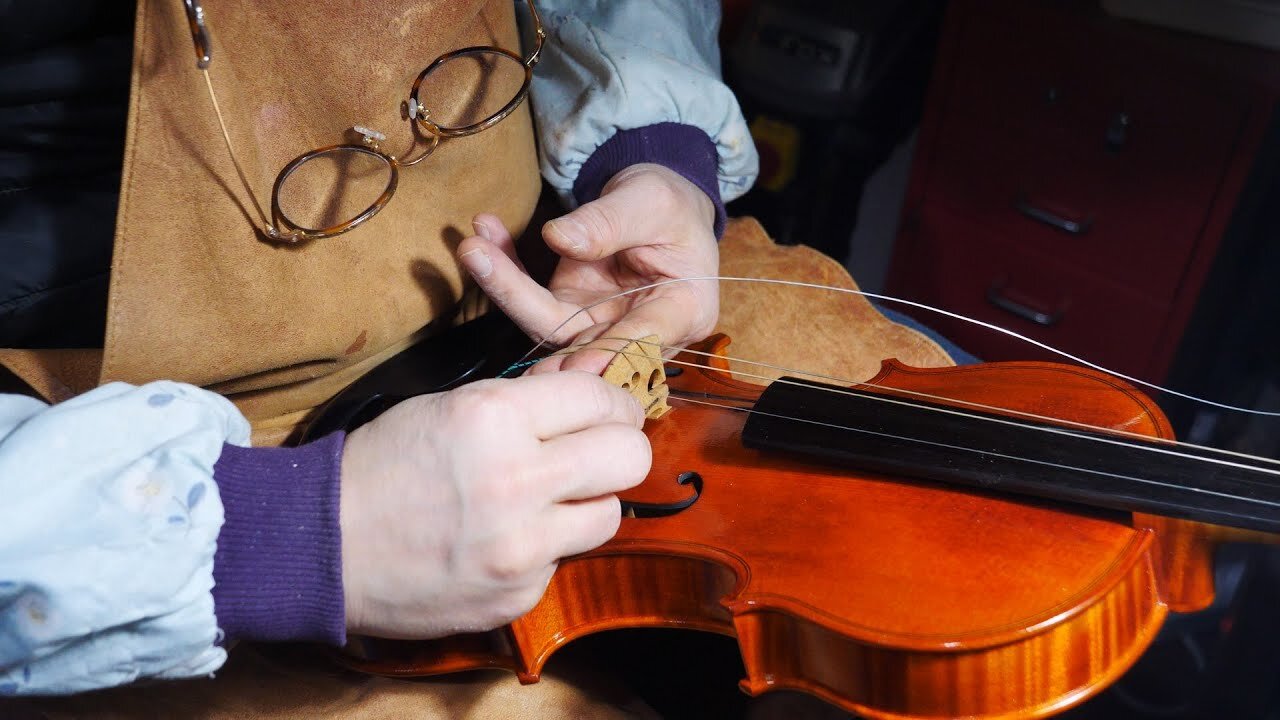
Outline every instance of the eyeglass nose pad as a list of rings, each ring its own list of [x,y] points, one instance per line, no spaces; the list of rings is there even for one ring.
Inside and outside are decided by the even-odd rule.
[[[386,139],[386,134],[363,125],[355,125],[350,129],[366,144],[376,145]]]

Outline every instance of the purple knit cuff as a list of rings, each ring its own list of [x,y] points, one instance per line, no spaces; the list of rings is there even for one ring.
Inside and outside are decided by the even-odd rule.
[[[719,164],[716,146],[710,137],[698,127],[672,122],[665,122],[634,129],[619,131],[595,150],[582,166],[573,186],[574,197],[580,205],[598,198],[606,183],[616,174],[628,166],[641,163],[653,163],[662,165],[679,174],[704,191],[712,201],[716,214],[714,229],[717,240],[722,236],[726,221],[726,211],[720,194],[717,175]]]
[[[228,638],[267,641],[316,641],[340,646],[345,644],[345,611],[343,595],[339,515],[340,471],[345,434],[338,432],[297,448],[244,448],[225,444],[213,472],[226,513],[218,539],[213,571],[215,612],[218,624]]]

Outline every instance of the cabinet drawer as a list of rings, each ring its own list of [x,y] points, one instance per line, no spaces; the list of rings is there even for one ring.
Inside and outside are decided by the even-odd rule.
[[[924,189],[926,201],[940,203],[986,224],[1006,242],[1083,267],[1128,286],[1154,300],[1167,302],[1174,296],[1211,206],[1226,159],[1225,153],[1203,172],[1167,173],[1140,173],[1127,168],[1096,148],[1092,151],[1039,141],[1030,136],[947,117],[939,136],[932,167]]]
[[[972,113],[982,124],[1030,133],[1038,143],[1069,146],[1073,150],[1105,151],[1110,146],[1116,164],[1153,173],[1212,173],[1233,146],[1250,105],[1249,96],[1235,83],[1226,81],[1171,34],[1112,19],[1095,10],[1087,14],[1069,5],[1005,0],[966,1],[947,107]],[[1123,114],[1129,123],[1116,144],[1108,146],[1108,133]]]
[[[1049,255],[1040,254],[1002,240],[996,232],[940,207],[926,205],[903,232],[912,251],[898,273],[899,285],[893,289],[906,297],[1003,327],[1114,370],[1146,379],[1166,322],[1168,306],[1148,300],[1137,293],[1100,278]],[[914,315],[984,360],[1066,360],[1025,342],[970,323],[907,308]]]

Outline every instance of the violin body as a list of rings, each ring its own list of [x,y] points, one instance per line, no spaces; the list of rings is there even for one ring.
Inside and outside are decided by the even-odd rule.
[[[752,695],[776,689],[800,689],[862,716],[881,718],[983,717],[1024,718],[1048,716],[1083,701],[1116,680],[1147,648],[1169,611],[1201,609],[1212,601],[1211,550],[1215,532],[1194,522],[1065,505],[865,472],[833,469],[824,463],[746,448],[741,439],[747,412],[678,399],[698,397],[737,398],[745,411],[762,387],[733,379],[725,361],[684,355],[686,361],[711,366],[669,377],[672,411],[645,424],[655,456],[650,476],[622,500],[647,505],[688,501],[691,489],[677,480],[695,472],[703,480],[699,497],[686,508],[660,517],[624,518],[615,538],[597,550],[562,561],[541,602],[527,615],[499,630],[422,642],[353,638],[344,662],[360,670],[387,675],[428,675],[483,668],[506,668],[531,683],[557,648],[583,635],[620,628],[657,627],[708,631],[737,638],[747,674],[740,687]],[[866,388],[885,393],[909,391],[1171,439],[1171,427],[1154,403],[1130,386],[1104,374],[1073,366],[1030,362],[918,370],[889,361]],[[721,336],[705,346],[722,355],[729,341]]]

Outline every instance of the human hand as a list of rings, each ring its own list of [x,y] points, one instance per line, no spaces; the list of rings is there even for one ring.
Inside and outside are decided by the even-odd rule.
[[[624,391],[582,371],[503,380],[485,380],[445,393],[421,396],[401,403],[347,437],[342,463],[340,509],[344,588],[349,633],[417,639],[493,629],[525,614],[540,600],[560,558],[591,550],[613,537],[620,523],[620,505],[614,494],[641,482],[648,472],[651,456],[640,405]]]
[[[591,306],[621,292],[669,279],[715,276],[718,271],[718,247],[713,232],[715,209],[706,193],[675,172],[661,165],[643,164],[626,167],[607,183],[598,199],[544,225],[542,234],[549,247],[562,257],[546,289],[533,280],[518,262],[511,234],[495,215],[479,214],[473,223],[479,235],[463,241],[458,250],[459,259],[490,298],[532,338],[558,346],[607,338],[634,339],[656,334],[665,345],[680,348],[711,333],[718,317],[718,281],[708,280],[667,284]],[[534,366],[531,373],[577,368],[598,375],[613,357],[619,343],[601,343],[566,356],[553,357]],[[561,329],[561,324],[583,308],[587,308]]]

